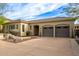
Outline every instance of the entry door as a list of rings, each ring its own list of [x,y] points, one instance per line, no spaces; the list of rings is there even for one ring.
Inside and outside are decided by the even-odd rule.
[[[50,37],[54,36],[53,35],[53,27],[43,27],[43,36]]]
[[[55,32],[55,36],[58,37],[69,37],[69,26],[57,26]]]
[[[34,27],[34,35],[37,36],[39,35],[39,26],[37,25],[35,26]]]

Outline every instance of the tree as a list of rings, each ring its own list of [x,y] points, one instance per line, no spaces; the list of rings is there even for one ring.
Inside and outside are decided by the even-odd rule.
[[[0,25],[4,24],[6,19],[3,15],[2,17],[3,13],[5,13],[6,12],[7,8],[6,9],[7,3],[0,3]]]
[[[0,16],[0,32],[3,32],[3,26],[2,26],[5,22],[6,18],[2,16]]]
[[[0,25],[4,24],[6,19],[4,16],[0,16]]]
[[[79,3],[69,3],[68,5],[64,7],[64,13],[71,17],[78,17],[79,15]]]
[[[6,8],[7,4],[5,3],[0,3],[0,15],[2,15],[6,10]]]

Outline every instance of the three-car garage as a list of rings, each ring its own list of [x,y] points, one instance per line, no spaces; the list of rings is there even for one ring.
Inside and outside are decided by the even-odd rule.
[[[74,37],[74,20],[70,20],[74,18],[69,18],[60,17],[56,18],[53,18],[42,20],[37,21],[39,20],[35,21],[33,21],[31,22],[32,30],[31,29],[32,35],[46,37],[68,37],[66,38],[70,37]],[[35,27],[36,25],[36,29]]]

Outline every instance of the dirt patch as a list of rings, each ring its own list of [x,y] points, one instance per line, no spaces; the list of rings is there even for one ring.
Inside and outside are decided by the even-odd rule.
[[[34,36],[35,37],[28,37],[25,39],[16,39],[16,40],[12,38],[8,39],[3,39],[3,41],[5,41],[13,43],[18,43],[22,42],[33,39],[38,38]]]

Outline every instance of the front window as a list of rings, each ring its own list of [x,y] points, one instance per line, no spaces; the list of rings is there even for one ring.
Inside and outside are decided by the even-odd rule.
[[[24,25],[22,25],[22,30],[24,33]]]
[[[16,29],[18,29],[18,23],[16,26]]]
[[[15,25],[9,25],[9,29],[15,29]]]
[[[30,31],[32,28],[32,26],[30,26]]]
[[[15,25],[11,25],[11,29],[15,29]]]

